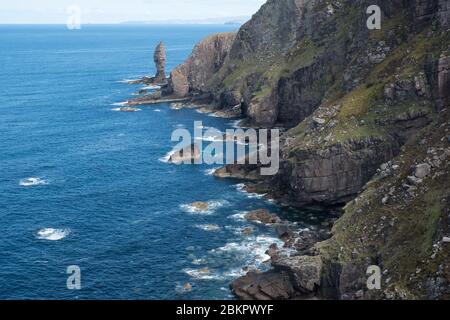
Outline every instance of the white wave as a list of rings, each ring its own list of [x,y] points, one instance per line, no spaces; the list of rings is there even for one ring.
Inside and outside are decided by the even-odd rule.
[[[207,114],[211,112],[203,109],[197,108],[194,110],[198,113],[203,114]]]
[[[164,163],[168,163],[170,158],[173,154],[175,154],[176,151],[173,150],[169,152],[164,156],[158,159],[159,161]]]
[[[230,216],[229,217],[229,218],[239,222],[246,221],[246,218],[245,217],[248,212],[246,211],[238,213],[237,213]]]
[[[234,186],[238,191],[244,194],[249,198],[260,199],[264,198],[267,194],[263,194],[253,193],[247,192],[245,189],[245,185],[244,183],[241,183],[239,184],[234,185]]]
[[[208,269],[204,268],[206,269],[184,269],[183,271],[191,277],[198,280],[222,280],[222,279],[221,275],[217,273],[213,273]]]
[[[25,187],[31,186],[46,185],[49,183],[45,180],[40,178],[32,177],[31,178],[21,179],[19,183],[20,186],[27,186]]]
[[[214,175],[214,173],[221,167],[216,167],[218,168],[206,169],[204,172],[205,174],[210,176]]]
[[[117,81],[119,83],[126,83],[126,84],[142,80],[140,79],[125,79]]]
[[[223,137],[221,136],[203,136],[201,137],[195,137],[195,140],[200,140],[210,142],[219,142],[223,141]]]
[[[193,259],[192,262],[192,264],[197,265],[203,265],[207,264],[207,260],[203,259]]]
[[[155,85],[150,85],[142,87],[142,89],[147,90],[156,90],[161,89],[161,86]]]
[[[161,112],[161,109],[155,109],[152,111],[157,112]]]
[[[63,239],[69,235],[71,231],[69,230],[71,229],[58,229],[48,228],[44,228],[37,231],[36,236],[39,239],[53,241],[57,241]]]
[[[237,278],[244,275],[247,272],[240,268],[233,268],[229,270],[223,272],[219,272],[211,271],[205,268],[206,269],[184,269],[183,271],[191,277],[198,280],[214,280],[218,281],[229,280]]]
[[[251,237],[239,243],[237,242],[232,242],[228,243],[224,246],[216,249],[211,250],[211,253],[221,255],[230,255],[244,262],[246,266],[253,268],[258,269],[265,263],[270,260],[270,256],[266,254],[267,249],[273,244],[277,244],[277,246],[281,248],[284,243],[279,239],[275,237],[263,235],[259,235],[261,236]]]
[[[188,213],[195,214],[203,214],[208,215],[212,214],[218,209],[225,206],[229,205],[229,202],[226,200],[216,200],[212,201],[208,201],[207,204],[208,205],[207,210],[202,210],[196,207],[191,204],[184,204],[180,205],[180,208],[184,211]]]
[[[123,101],[125,102],[120,102],[110,104],[113,106],[123,106],[127,105],[128,101]]]
[[[240,123],[243,121],[240,119],[233,121],[228,124],[233,128],[238,129],[243,128],[240,125]]]
[[[202,230],[207,231],[214,232],[219,231],[221,230],[220,226],[219,226],[215,224],[202,224],[200,225],[196,225],[195,227]]]

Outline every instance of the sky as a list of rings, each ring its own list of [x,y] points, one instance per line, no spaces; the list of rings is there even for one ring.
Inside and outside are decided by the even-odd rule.
[[[146,0],[13,0],[11,1],[3,1],[0,5],[0,24],[65,24],[70,14],[69,8],[76,4],[81,10],[81,17],[82,23],[92,23],[96,24],[109,23],[119,23],[127,21],[181,20],[195,20],[225,17],[252,16],[266,0]]]

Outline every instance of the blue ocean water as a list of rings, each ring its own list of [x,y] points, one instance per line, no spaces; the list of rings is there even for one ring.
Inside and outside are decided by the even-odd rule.
[[[197,41],[213,32],[234,30],[236,26],[85,26],[79,31],[69,31],[63,26],[0,26],[0,222],[0,299],[232,299],[228,284],[241,273],[244,266],[264,266],[264,252],[270,244],[277,241],[272,229],[259,225],[254,235],[244,236],[240,229],[251,225],[242,219],[242,213],[250,209],[265,208],[284,214],[279,208],[264,200],[239,191],[238,182],[218,180],[207,174],[208,166],[175,166],[160,161],[173,147],[170,137],[174,129],[184,127],[193,130],[194,120],[222,130],[233,127],[230,120],[215,118],[189,110],[170,110],[166,104],[142,108],[142,112],[128,113],[115,112],[113,104],[128,99],[137,88],[119,81],[154,73],[153,49],[161,39],[166,43],[169,69],[182,62],[188,55]],[[68,290],[66,268],[77,264],[81,269],[82,290]],[[192,213],[187,204],[195,201],[209,201],[212,209],[206,214]],[[188,281],[193,289],[186,293],[182,287]]]

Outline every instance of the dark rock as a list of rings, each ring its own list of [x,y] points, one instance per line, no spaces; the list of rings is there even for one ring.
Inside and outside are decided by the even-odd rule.
[[[294,234],[289,225],[285,224],[280,224],[276,226],[276,230],[277,234],[280,239],[286,239],[292,237]]]
[[[322,260],[319,256],[296,256],[294,257],[285,257],[274,260],[273,265],[275,269],[284,271],[288,273],[294,281],[294,285],[296,289],[302,292],[315,292],[321,283],[322,269],[323,265]]]
[[[231,288],[234,294],[239,298],[245,300],[284,300],[289,299],[295,296],[295,291],[287,274],[283,272],[270,271],[265,273],[253,272],[253,271],[231,283]]]
[[[153,81],[156,83],[162,84],[166,82],[166,75],[165,71],[166,65],[166,50],[163,42],[160,42],[156,48],[154,54],[154,61],[156,65],[157,71],[157,72]]]

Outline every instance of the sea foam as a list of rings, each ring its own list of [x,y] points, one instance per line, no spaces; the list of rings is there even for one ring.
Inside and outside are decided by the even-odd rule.
[[[46,185],[49,183],[45,180],[40,178],[34,177],[30,177],[32,178],[21,179],[19,183],[20,186],[27,186],[25,187],[34,186],[42,185]]]
[[[37,231],[36,236],[39,239],[43,240],[56,241],[61,240],[68,236],[71,232],[70,229],[60,229],[48,228],[44,228]]]

